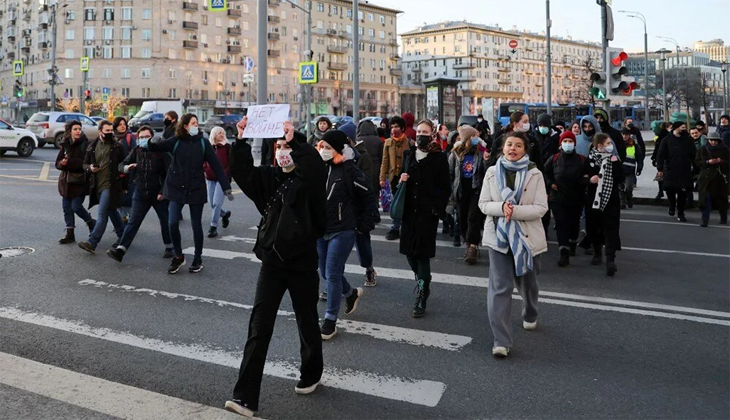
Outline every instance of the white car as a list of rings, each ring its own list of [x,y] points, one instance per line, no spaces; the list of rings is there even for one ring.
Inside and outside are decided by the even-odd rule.
[[[27,129],[15,127],[0,119],[0,156],[4,155],[7,151],[14,151],[21,157],[28,157],[32,155],[34,149],[38,147],[38,141],[34,133]]]

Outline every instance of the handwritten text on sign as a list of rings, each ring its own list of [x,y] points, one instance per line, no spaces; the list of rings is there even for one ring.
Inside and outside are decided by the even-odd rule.
[[[284,122],[289,120],[290,104],[272,104],[270,105],[259,105],[249,107],[247,111],[248,123],[244,131],[244,138],[281,138],[284,134],[283,128]]]

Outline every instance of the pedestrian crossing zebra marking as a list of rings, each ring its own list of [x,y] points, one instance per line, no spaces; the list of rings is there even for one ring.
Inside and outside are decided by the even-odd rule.
[[[358,321],[340,319],[337,324],[338,330],[349,333],[369,336],[378,339],[399,343],[420,346],[433,347],[444,350],[458,351],[473,341],[471,337],[384,325]],[[132,293],[145,294],[154,297],[165,297],[171,299],[179,299],[214,305],[224,308],[228,307],[249,310],[253,309],[252,305],[184,294],[146,288],[140,288],[130,285],[114,284],[88,279],[77,282],[81,286],[89,286]],[[277,315],[281,316],[294,317],[294,312],[278,310]]]
[[[238,369],[243,351],[230,352],[210,345],[200,344],[185,344],[155,339],[102,327],[93,327],[81,322],[63,319],[35,312],[30,312],[8,307],[0,307],[0,318],[16,321],[85,336],[134,347],[207,363]],[[362,371],[325,366],[321,384],[325,386],[382,398],[430,407],[437,407],[446,389],[446,384],[437,381],[403,378],[391,375],[383,375]],[[299,364],[287,361],[266,361],[264,373],[269,376],[295,381],[300,377]]]

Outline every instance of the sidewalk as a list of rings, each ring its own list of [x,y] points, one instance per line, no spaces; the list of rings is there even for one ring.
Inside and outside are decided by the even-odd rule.
[[[645,141],[646,147],[646,155],[644,161],[644,167],[642,173],[637,179],[637,184],[634,190],[634,200],[635,204],[668,206],[668,201],[665,194],[661,200],[655,202],[655,198],[658,192],[658,184],[654,180],[658,171],[652,164],[651,158],[654,148],[654,140],[649,141]],[[698,199],[698,192],[693,192],[696,202]]]

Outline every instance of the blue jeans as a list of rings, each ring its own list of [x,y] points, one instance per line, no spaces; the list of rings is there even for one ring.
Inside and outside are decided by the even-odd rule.
[[[102,238],[107,226],[108,220],[111,220],[114,227],[114,230],[118,238],[121,239],[124,229],[124,225],[118,211],[110,209],[111,201],[111,192],[109,189],[105,189],[99,194],[98,212],[97,221],[94,229],[90,234],[88,242],[95,249]]]
[[[373,265],[373,256],[370,233],[356,233],[356,246],[361,267],[368,269],[372,269]]]
[[[136,190],[136,186],[130,177],[130,183],[128,187],[127,192],[123,199],[122,207],[118,208],[117,211],[121,217],[129,219],[132,213],[133,199]]]
[[[211,205],[212,209],[212,213],[210,227],[217,227],[219,219],[221,215],[226,213],[222,206],[224,200],[224,196],[222,188],[219,182],[215,181],[207,180],[207,184],[208,200]]]
[[[402,219],[394,219],[396,218],[392,219],[393,222],[391,227],[391,231],[400,231],[400,230],[402,223]]]
[[[74,214],[78,215],[84,222],[89,222],[92,218],[88,211],[82,206],[85,198],[83,195],[78,197],[70,198],[62,197],[62,205],[66,227],[68,229],[75,228],[75,218]]]
[[[182,208],[185,204],[172,201],[170,201],[168,209],[169,217],[169,227],[175,255],[177,257],[183,256],[179,224]],[[189,205],[191,222],[193,233],[195,251],[194,256],[195,259],[200,259],[202,255],[203,242],[202,216],[204,204]]]
[[[328,240],[321,238],[317,240],[317,247],[319,258],[319,268],[320,274],[326,279],[327,301],[327,305],[325,314],[325,318],[333,321],[337,320],[342,298],[343,296],[347,297],[351,295],[353,290],[347,281],[344,276],[344,271],[346,262],[352,250],[356,240],[356,234],[354,230],[340,232],[335,238]]]
[[[710,193],[706,193],[705,200],[705,206],[701,209],[702,219],[704,221],[709,221],[712,208],[712,201]]]
[[[154,208],[160,223],[162,237],[165,248],[170,248],[172,242],[170,237],[168,207],[170,202],[166,200],[157,201],[157,194],[147,195],[142,194],[141,191],[135,191],[132,204],[131,215],[125,228],[119,246],[123,248],[125,251],[129,249],[144,219],[150,208]]]

